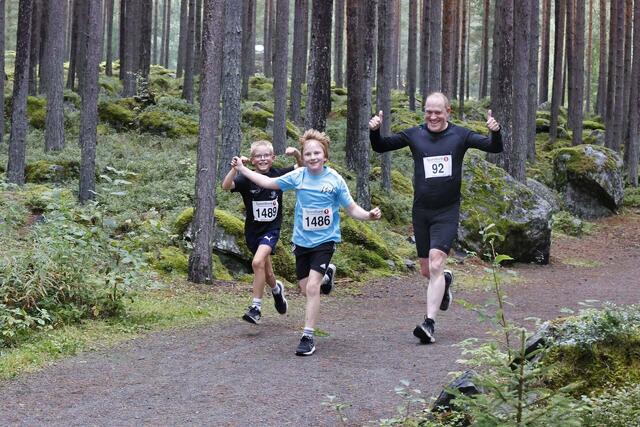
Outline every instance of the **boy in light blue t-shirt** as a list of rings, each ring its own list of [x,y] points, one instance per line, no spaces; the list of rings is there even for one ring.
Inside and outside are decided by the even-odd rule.
[[[314,332],[319,310],[321,285],[337,243],[341,242],[339,208],[343,207],[351,217],[361,220],[379,220],[382,212],[376,207],[368,212],[355,203],[343,178],[334,170],[326,166],[330,141],[325,133],[310,129],[305,132],[300,139],[304,166],[277,178],[272,178],[255,172],[245,167],[239,157],[233,157],[232,166],[260,187],[284,191],[295,190],[297,196],[293,232],[294,254],[296,258],[296,273],[300,288],[307,298],[304,331],[295,355],[306,356],[313,354],[315,350]]]

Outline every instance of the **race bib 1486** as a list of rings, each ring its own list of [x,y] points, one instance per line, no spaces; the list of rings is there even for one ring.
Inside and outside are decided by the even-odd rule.
[[[322,230],[326,229],[330,227],[332,222],[332,210],[330,207],[328,208],[313,209],[305,208],[302,209],[303,213],[303,229],[313,231]]]
[[[253,201],[253,216],[255,221],[262,222],[268,222],[272,221],[277,217],[279,204],[276,198],[275,200],[263,201]]]
[[[443,155],[445,156],[440,156],[424,157],[423,159],[425,175],[425,179],[440,177],[446,177],[451,176],[452,166],[451,167],[452,160],[450,155]]]

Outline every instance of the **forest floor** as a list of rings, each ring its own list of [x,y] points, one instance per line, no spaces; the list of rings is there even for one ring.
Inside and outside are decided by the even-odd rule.
[[[451,266],[461,279],[454,290],[454,305],[436,319],[436,344],[420,345],[412,335],[413,327],[421,321],[425,307],[425,281],[420,275],[380,280],[353,291],[342,289],[322,299],[320,327],[324,333],[316,339],[317,351],[313,356],[304,358],[293,355],[304,319],[304,299],[289,290],[290,313],[279,317],[267,299],[261,326],[249,325],[238,318],[204,326],[155,333],[106,349],[84,353],[0,384],[0,425],[122,425],[340,425],[337,410],[323,404],[331,394],[345,405],[346,425],[361,425],[396,416],[396,406],[404,402],[393,390],[405,379],[427,398],[437,395],[451,378],[447,372],[465,369],[456,363],[462,351],[456,344],[469,337],[485,338],[492,325],[478,322],[476,314],[455,302],[461,299],[481,305],[493,295],[482,286],[473,285],[483,267],[469,262]],[[583,301],[594,300],[628,304],[640,302],[640,211],[636,210],[597,221],[595,232],[580,239],[554,235],[550,262],[548,266],[518,264],[508,267],[517,279],[504,286],[511,305],[507,311],[508,318],[524,322],[532,331],[536,326],[525,318],[552,319],[563,315],[561,309],[579,310]]]

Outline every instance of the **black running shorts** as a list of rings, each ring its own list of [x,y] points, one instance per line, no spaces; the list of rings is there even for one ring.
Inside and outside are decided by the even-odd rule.
[[[309,276],[310,270],[314,270],[322,274],[325,273],[331,260],[333,253],[335,252],[336,246],[335,242],[332,241],[323,243],[313,248],[307,248],[294,245],[293,252],[296,258],[296,275],[298,280],[301,280]]]
[[[417,249],[418,258],[429,258],[429,249],[438,249],[448,254],[450,250],[454,240],[457,236],[459,217],[460,203],[459,201],[451,205],[435,209],[427,209],[413,208],[413,225]]]

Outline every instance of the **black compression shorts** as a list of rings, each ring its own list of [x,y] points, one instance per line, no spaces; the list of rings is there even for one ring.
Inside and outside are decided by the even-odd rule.
[[[459,218],[460,203],[459,201],[451,205],[435,209],[427,209],[413,208],[413,225],[417,249],[418,258],[429,258],[429,249],[438,249],[448,254],[457,235]]]
[[[293,252],[296,258],[296,275],[298,280],[301,280],[309,276],[310,270],[314,270],[324,275],[326,271],[336,248],[335,242],[331,241],[320,244],[313,248],[307,248],[299,246],[294,246]]]

